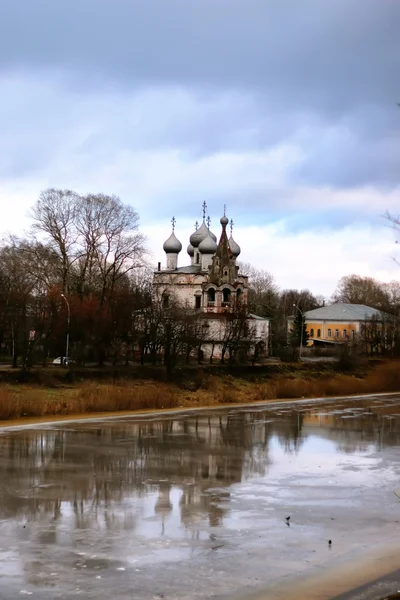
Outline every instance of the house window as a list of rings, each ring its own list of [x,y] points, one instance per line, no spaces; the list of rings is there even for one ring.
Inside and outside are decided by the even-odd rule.
[[[318,329],[317,332],[317,338],[320,338],[321,336],[321,329]]]
[[[312,337],[313,339],[314,335],[314,330],[312,327],[310,330],[310,335],[309,333],[310,337]]]
[[[342,333],[343,339],[347,339],[347,331],[345,328]]]
[[[328,328],[327,337],[332,337],[332,331],[333,330],[329,329]]]
[[[351,334],[352,339],[355,339],[355,333],[356,333],[354,329],[352,329]]]
[[[339,338],[339,330],[337,329],[335,329],[335,339]]]
[[[169,295],[165,294],[163,296],[163,308],[168,308],[169,306]]]
[[[199,310],[201,307],[201,296],[195,296],[195,306],[196,310]]]

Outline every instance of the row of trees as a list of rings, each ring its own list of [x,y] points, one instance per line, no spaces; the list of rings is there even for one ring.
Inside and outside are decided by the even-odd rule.
[[[157,362],[161,356],[168,370],[174,367],[177,361],[195,355],[201,360],[201,346],[209,337],[207,322],[200,314],[189,311],[171,298],[168,311],[162,305],[162,300],[152,293],[152,271],[148,264],[144,238],[138,228],[138,216],[132,207],[124,205],[119,198],[100,194],[81,196],[71,191],[50,189],[42,193],[31,212],[32,225],[25,239],[12,237],[5,241],[0,249],[0,343],[4,359],[11,356],[14,367],[19,363],[25,368],[39,361],[45,364],[49,357],[65,356],[67,333],[71,341],[70,352],[74,360],[80,362],[95,361],[102,365],[106,360],[115,363],[132,360]],[[222,360],[232,360],[251,344],[253,334],[249,330],[244,308],[238,306],[227,321],[222,336]]]
[[[379,316],[365,323],[358,341],[361,352],[372,354],[389,352],[400,354],[400,282],[394,281],[387,283],[380,282],[370,277],[364,277],[357,275],[351,275],[341,278],[331,298],[327,299],[321,296],[315,296],[309,290],[279,289],[270,273],[254,269],[251,265],[241,264],[241,271],[249,276],[250,285],[249,304],[250,310],[262,316],[271,317],[271,350],[273,354],[281,355],[288,343],[295,347],[299,347],[301,338],[303,346],[307,345],[308,336],[303,313],[331,302],[337,302],[366,305],[375,308],[381,312]],[[291,333],[288,337],[287,320],[291,316],[295,316]]]
[[[80,195],[70,190],[49,189],[42,193],[31,211],[32,225],[24,238],[9,237],[0,247],[0,346],[4,358],[11,356],[14,366],[20,363],[26,367],[39,360],[45,362],[49,357],[64,356],[66,336],[70,333],[72,356],[78,361],[94,360],[101,364],[108,360],[115,363],[123,360],[156,361],[162,352],[166,366],[172,368],[179,357],[200,356],[200,347],[209,334],[205,320],[174,302],[166,312],[152,292],[152,271],[149,266],[144,237],[139,230],[139,219],[135,210],[116,197],[99,194]],[[304,312],[323,305],[325,298],[312,294],[309,290],[279,289],[270,273],[241,263],[241,272],[248,275],[250,284],[249,311],[271,319],[270,351],[278,356],[287,345],[287,318],[297,312],[294,305]],[[398,335],[393,329],[400,315],[400,283],[384,284],[369,278],[354,275],[341,279],[333,296],[334,301],[368,304],[388,314],[385,338]],[[243,310],[238,306],[228,321],[222,336],[222,358],[235,359],[253,342]],[[303,327],[301,322],[298,326],[298,344]],[[377,341],[379,327],[375,327]]]

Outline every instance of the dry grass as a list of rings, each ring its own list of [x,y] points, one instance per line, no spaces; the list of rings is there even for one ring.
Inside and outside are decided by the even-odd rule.
[[[382,363],[367,373],[366,377],[357,377],[349,375],[327,375],[317,378],[294,377],[289,378],[282,375],[263,383],[253,383],[231,377],[204,377],[201,382],[201,387],[195,391],[185,391],[170,384],[144,381],[135,383],[107,384],[85,383],[76,387],[52,389],[46,387],[0,386],[0,421],[25,417],[40,417],[48,415],[66,415],[96,412],[110,412],[173,408],[179,406],[201,406],[282,399],[307,398],[398,391],[400,390],[400,360]]]
[[[95,412],[108,412],[138,410],[171,408],[179,405],[179,396],[165,386],[161,386],[149,383],[145,385],[121,385],[117,386],[109,385],[101,385],[89,383],[74,389],[60,389],[55,392],[51,392],[44,388],[22,388],[0,387],[0,420],[25,417],[38,417],[49,415],[77,414]]]

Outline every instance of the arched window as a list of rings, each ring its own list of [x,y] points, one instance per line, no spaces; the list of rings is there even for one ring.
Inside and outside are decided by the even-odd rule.
[[[242,290],[240,288],[237,290],[236,297],[237,295],[237,300],[239,301],[242,294]]]
[[[207,298],[208,304],[209,306],[213,306],[215,303],[215,290],[214,288],[210,288],[207,293]]]
[[[321,329],[318,329],[317,332],[317,338],[320,338],[321,336]]]
[[[356,333],[354,329],[352,329],[351,334],[352,339],[355,339],[355,333]]]
[[[223,291],[223,303],[225,303],[225,304],[230,302],[231,294],[231,292],[229,288],[224,288]]]
[[[345,328],[342,333],[343,339],[347,339],[347,331]]]
[[[328,329],[327,334],[328,337],[332,337],[332,330],[330,329]]]
[[[336,339],[339,338],[339,330],[337,329],[335,329],[335,337]]]
[[[312,339],[314,336],[314,330],[312,327],[310,330],[310,334],[309,334]]]
[[[228,275],[228,269],[225,268],[224,271],[224,276],[227,277]]]

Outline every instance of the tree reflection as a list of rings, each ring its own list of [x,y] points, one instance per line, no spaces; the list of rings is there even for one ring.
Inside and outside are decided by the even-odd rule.
[[[359,452],[373,442],[378,448],[399,442],[400,418],[394,404],[378,405],[368,409],[357,404],[352,414],[349,404],[331,403],[307,409],[226,411],[183,418],[129,422],[111,421],[100,424],[75,424],[69,427],[37,430],[27,429],[0,436],[0,475],[2,483],[0,514],[1,519],[24,519],[30,522],[47,522],[49,528],[37,536],[44,543],[55,543],[59,524],[71,531],[98,528],[108,531],[136,531],[139,526],[143,536],[147,534],[144,527],[155,518],[161,525],[161,535],[173,514],[180,516],[177,526],[195,533],[204,524],[214,527],[221,525],[230,506],[229,487],[246,479],[266,475],[270,464],[270,441],[273,436],[287,453],[299,453],[310,430],[335,441],[340,452]]]

